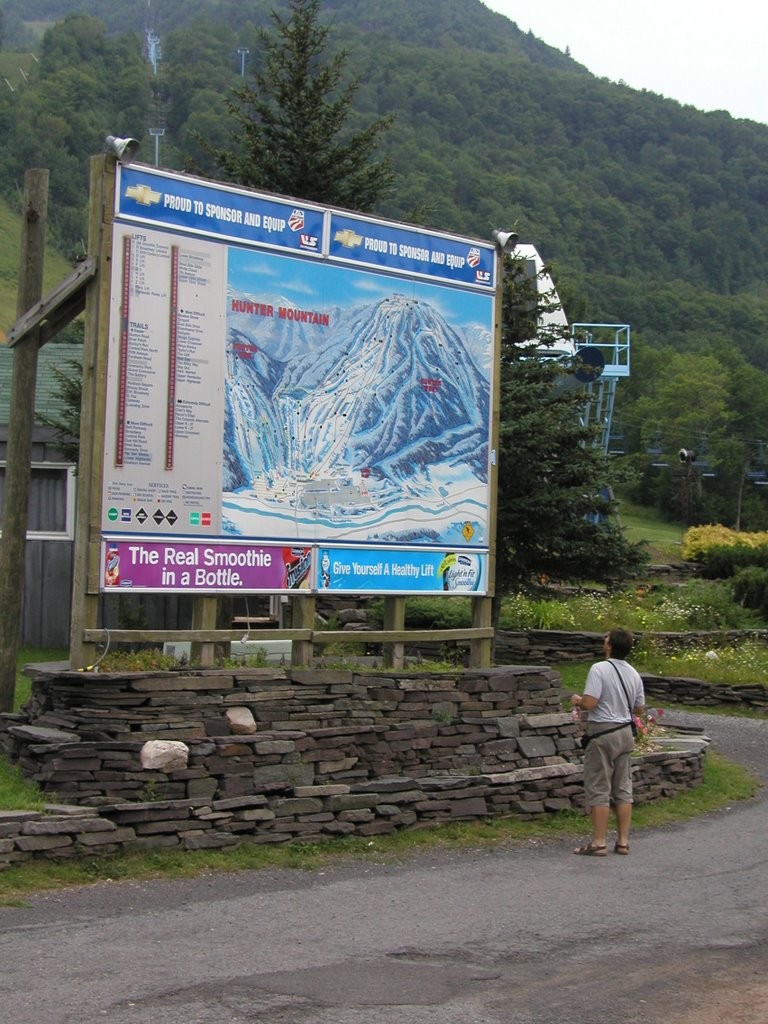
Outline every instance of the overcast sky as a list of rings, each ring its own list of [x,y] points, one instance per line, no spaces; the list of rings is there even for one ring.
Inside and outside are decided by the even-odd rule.
[[[486,6],[509,17],[523,31],[531,30],[538,38],[562,51],[568,46],[572,57],[596,75],[643,88],[704,110],[726,109],[734,116],[768,123],[768,4],[763,0],[646,0],[641,4],[630,0],[483,0]]]

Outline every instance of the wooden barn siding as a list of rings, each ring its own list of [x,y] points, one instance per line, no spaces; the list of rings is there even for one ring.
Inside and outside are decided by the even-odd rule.
[[[21,628],[21,644],[26,647],[69,647],[69,640],[73,546],[71,541],[28,539],[26,543],[24,593]]]

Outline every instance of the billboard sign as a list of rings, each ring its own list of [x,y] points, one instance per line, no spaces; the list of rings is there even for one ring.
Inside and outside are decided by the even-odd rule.
[[[104,589],[109,545],[118,544],[122,586],[158,591],[194,589],[197,577],[206,591],[290,590],[259,571],[191,574],[159,554],[156,563],[139,554],[189,545],[191,551],[257,550],[307,549],[314,564],[303,585],[323,590],[319,551],[334,551],[337,564],[373,566],[380,551],[391,576],[380,592],[444,593],[441,560],[451,553],[473,556],[479,593],[487,591],[487,571],[495,254],[491,244],[342,212],[133,165],[118,170],[113,246],[103,489]],[[331,588],[374,593],[375,573],[351,569]],[[418,574],[398,573],[396,566],[418,564]]]

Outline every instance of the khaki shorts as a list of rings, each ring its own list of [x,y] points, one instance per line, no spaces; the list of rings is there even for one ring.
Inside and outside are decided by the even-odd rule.
[[[634,748],[634,738],[629,725],[622,729],[610,732],[603,736],[599,733],[613,727],[607,724],[588,726],[587,731],[592,737],[584,755],[584,780],[585,798],[587,807],[606,805],[613,803],[632,803],[631,755]]]

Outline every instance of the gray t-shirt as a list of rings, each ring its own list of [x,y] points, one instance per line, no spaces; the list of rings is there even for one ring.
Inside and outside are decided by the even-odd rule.
[[[613,723],[628,722],[631,718],[627,700],[619,680],[618,672],[621,676],[632,708],[644,706],[645,700],[642,679],[637,671],[624,660],[612,659],[593,664],[589,670],[583,694],[598,698],[598,705],[587,713],[589,722]]]

